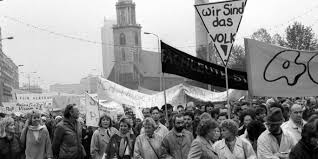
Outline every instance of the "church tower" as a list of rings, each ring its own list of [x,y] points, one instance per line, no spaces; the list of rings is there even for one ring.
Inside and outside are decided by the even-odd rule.
[[[141,26],[136,23],[135,4],[132,0],[119,0],[116,4],[117,22],[113,27],[114,49],[115,65],[114,69],[115,77],[115,82],[129,88],[133,89],[137,89],[140,82],[140,77],[137,69],[139,62],[139,57],[141,50]]]

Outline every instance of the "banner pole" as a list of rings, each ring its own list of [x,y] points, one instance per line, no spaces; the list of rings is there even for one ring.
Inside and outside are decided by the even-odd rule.
[[[164,73],[162,73],[162,78],[163,82],[162,80],[163,84],[164,96],[165,110],[166,122],[168,125],[167,126],[169,127],[168,113],[167,106],[166,97],[166,93],[165,82]]]
[[[225,66],[225,70],[226,82],[226,86],[227,98],[228,112],[228,117],[230,120],[231,114],[231,107],[229,101],[229,92],[228,79],[227,66]]]
[[[100,112],[99,99],[98,97],[97,103],[98,111],[99,119],[101,117]]]

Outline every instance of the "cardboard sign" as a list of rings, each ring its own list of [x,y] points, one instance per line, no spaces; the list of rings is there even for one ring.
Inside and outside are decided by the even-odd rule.
[[[248,86],[250,95],[257,96],[286,97],[293,97],[314,96],[318,96],[318,51],[314,51],[310,52],[306,51],[293,50],[260,42],[255,40],[245,39],[245,44],[247,64]]]
[[[213,44],[217,51],[223,62],[224,66],[227,66],[233,44],[235,40],[235,37],[239,27],[247,0],[232,0],[234,1],[229,1],[210,3],[194,5],[207,31],[213,42]]]

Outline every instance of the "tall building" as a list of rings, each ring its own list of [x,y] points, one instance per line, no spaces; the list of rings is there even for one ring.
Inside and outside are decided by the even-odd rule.
[[[136,7],[135,3],[131,0],[119,0],[116,4],[117,22],[113,27],[114,51],[115,63],[108,78],[110,80],[131,89],[135,90],[141,87],[156,91],[160,91],[161,89],[160,79],[161,77],[160,53],[142,50],[141,39],[141,25],[136,23]],[[169,88],[178,84],[184,82],[184,78],[178,76],[165,74],[164,81],[165,79],[165,88]]]
[[[141,26],[136,23],[135,3],[130,0],[120,0],[116,3],[117,19],[117,23],[113,27],[114,46],[115,66],[115,81],[123,86],[128,87],[133,89],[137,89],[137,85],[139,81],[139,77],[137,71],[137,66],[139,63],[139,57],[141,50]]]
[[[3,52],[2,47],[2,40],[0,40],[0,84],[0,102],[7,102],[12,101],[12,90],[14,89],[18,89],[19,87],[19,81],[18,66]],[[0,30],[0,39],[2,39],[1,32],[1,27]]]
[[[113,25],[117,23],[116,22],[115,20],[107,20],[105,17],[104,21],[104,25],[101,29],[101,37],[103,45],[102,44],[102,49],[103,75],[107,79],[110,74],[115,62],[114,53],[114,48],[113,29]]]

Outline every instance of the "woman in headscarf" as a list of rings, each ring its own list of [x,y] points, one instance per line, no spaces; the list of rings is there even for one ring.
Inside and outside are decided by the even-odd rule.
[[[125,116],[121,118],[119,124],[119,133],[112,136],[108,145],[107,146],[106,151],[105,155],[106,154],[105,158],[108,159],[132,159],[133,157],[134,148],[135,140],[136,138],[134,134],[130,133],[131,127],[130,120]]]
[[[145,133],[142,134],[137,137],[134,149],[134,159],[159,159],[160,157],[160,148],[163,137],[155,133],[154,132],[156,128],[156,124],[154,120],[151,118],[149,117],[144,120],[143,125]]]
[[[105,151],[110,139],[113,135],[118,133],[118,131],[116,128],[112,127],[112,121],[110,117],[107,115],[105,114],[100,117],[98,125],[99,127],[94,133],[91,141],[90,150],[91,155],[93,159],[102,159],[103,155],[104,155]]]
[[[25,126],[21,134],[21,141],[24,146],[25,144],[25,151],[26,159],[47,159],[45,158],[51,159],[54,157],[53,156],[50,138],[49,133],[45,125],[41,125],[41,116],[40,112],[36,110],[33,110],[28,114],[28,118],[25,124]]]
[[[10,117],[7,117],[0,119],[0,158],[3,159],[20,159],[22,155],[22,147],[19,136],[15,135],[15,132],[14,119]]]
[[[237,137],[238,131],[238,126],[236,122],[230,119],[225,119],[227,120],[222,121],[220,126],[223,139],[219,141],[214,144],[215,149],[220,159],[256,159],[256,155],[251,144],[245,139],[244,139]]]

